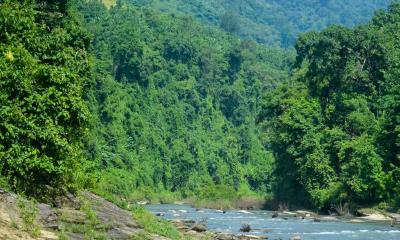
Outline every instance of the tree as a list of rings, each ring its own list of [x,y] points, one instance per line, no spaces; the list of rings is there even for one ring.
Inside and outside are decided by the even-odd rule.
[[[240,17],[230,12],[226,12],[225,14],[221,16],[220,21],[220,25],[222,29],[230,33],[234,33],[232,34],[239,33],[240,31]]]
[[[332,206],[347,204],[354,207],[358,205],[375,204],[384,201],[391,203],[391,207],[398,207],[398,187],[396,183],[399,166],[398,143],[398,103],[400,70],[395,63],[400,60],[398,36],[400,4],[394,3],[385,11],[378,12],[371,23],[352,29],[340,27],[331,27],[320,33],[311,32],[302,36],[296,44],[297,55],[295,71],[291,80],[284,86],[266,95],[259,119],[264,125],[266,134],[270,134],[268,143],[276,157],[276,172],[280,191],[277,196],[293,196],[293,188],[298,192],[305,192],[307,196],[305,200],[318,208],[327,210]]]
[[[41,195],[51,189],[62,192],[75,186],[84,166],[82,162],[81,139],[85,131],[85,125],[88,114],[86,105],[83,99],[83,93],[86,85],[89,81],[89,64],[86,50],[89,44],[88,37],[79,26],[67,16],[62,17],[63,22],[58,22],[50,27],[45,20],[50,18],[42,17],[54,14],[47,10],[33,10],[34,5],[12,1],[6,1],[0,4],[0,54],[1,89],[0,94],[0,171],[2,176],[6,178],[14,190],[28,194]]]

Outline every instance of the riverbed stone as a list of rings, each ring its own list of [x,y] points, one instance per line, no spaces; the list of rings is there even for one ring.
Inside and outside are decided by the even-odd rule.
[[[241,228],[240,229],[241,232],[250,232],[252,230],[250,225],[248,224],[243,224]]]
[[[207,230],[205,226],[201,224],[198,224],[194,226],[190,229],[195,231],[198,232],[205,232]]]
[[[248,235],[241,235],[240,237],[239,235],[239,240],[255,240],[268,239],[268,237],[264,236]]]
[[[301,240],[301,237],[297,235],[298,236],[294,236],[289,239],[291,240]]]
[[[217,233],[215,237],[214,236],[214,240],[238,240],[240,239],[236,236],[231,234],[225,233]]]

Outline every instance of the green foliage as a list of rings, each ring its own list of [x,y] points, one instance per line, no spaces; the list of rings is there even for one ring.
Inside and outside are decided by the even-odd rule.
[[[22,221],[23,225],[23,230],[28,232],[32,237],[36,238],[40,236],[40,227],[36,220],[38,212],[38,209],[35,202],[30,200],[23,199],[22,197],[18,196],[17,200],[17,204]]]
[[[266,48],[249,41],[242,41],[217,29],[204,27],[187,17],[181,18],[168,16],[129,5],[119,5],[108,10],[97,1],[78,2],[74,5],[86,27],[95,36],[92,49],[95,60],[94,66],[96,82],[87,94],[87,101],[93,116],[86,147],[88,158],[95,161],[94,171],[99,177],[96,191],[109,198],[135,200],[141,198],[152,200],[157,199],[156,193],[163,193],[162,202],[177,197],[197,196],[201,188],[214,184],[228,186],[233,191],[243,184],[248,185],[251,190],[266,192],[270,190],[273,156],[264,149],[258,137],[259,129],[255,124],[255,117],[259,109],[258,103],[262,92],[275,86],[288,75],[288,64],[294,60],[292,52],[274,48]],[[164,195],[165,192],[174,192],[173,196]]]
[[[150,235],[145,232],[140,232],[136,234],[132,237],[132,240],[150,240],[152,239]]]
[[[133,215],[139,224],[143,227],[145,231],[169,238],[173,240],[183,239],[182,238],[178,230],[169,222],[165,220],[161,220],[159,219],[142,207],[138,206],[136,206],[133,210]]]
[[[123,2],[132,2],[140,6],[145,6],[150,8],[177,15],[190,15],[205,23],[219,26],[229,32],[234,32],[243,38],[252,40],[269,45],[279,45],[285,47],[291,47],[295,42],[297,37],[300,33],[312,30],[321,30],[329,26],[336,24],[348,26],[354,26],[368,21],[376,9],[387,7],[392,0],[378,0],[372,1],[354,0],[350,1],[342,0],[331,1],[309,0],[294,1],[290,0],[195,0],[188,1],[182,0],[171,0],[167,1],[159,0],[126,0]],[[239,22],[241,27],[237,28]]]
[[[240,27],[239,16],[237,16],[231,13],[227,12],[221,18],[220,23],[220,27],[224,30],[230,33],[236,33],[240,31]]]
[[[203,188],[200,192],[200,198],[203,199],[216,200],[220,199],[224,199],[231,200],[236,197],[236,191],[230,187],[219,185],[216,186],[210,186]]]
[[[333,207],[343,209],[347,206],[384,203],[400,207],[400,101],[399,38],[400,4],[394,2],[387,11],[379,11],[370,23],[353,29],[338,26],[302,35],[296,43],[297,59],[292,51],[258,44],[290,46],[298,33],[311,29],[321,29],[335,22],[351,26],[366,19],[374,8],[386,6],[388,1],[300,1],[211,1],[105,1],[106,7],[99,1],[23,1],[0,0],[0,184],[13,190],[32,195],[71,190],[81,182],[86,186],[94,186],[94,191],[123,206],[140,199],[170,203],[178,198],[199,198],[226,206],[249,196],[256,198],[273,191],[277,199],[286,203],[308,205],[327,210]],[[135,215],[144,226],[158,234],[176,239],[180,236],[172,226],[158,221],[142,209],[136,208]],[[241,40],[216,28],[203,26],[191,17],[174,15],[181,13],[194,13],[195,17],[251,40]],[[86,210],[90,221],[89,226],[69,226],[96,238],[92,230],[97,221],[89,206]],[[141,6],[145,5],[174,14],[165,15]],[[293,64],[295,68],[292,79],[284,84]],[[79,24],[94,36],[91,45],[89,36]],[[93,58],[91,67],[87,52],[89,48]]]
[[[80,138],[85,131],[85,124],[88,112],[83,97],[84,88],[88,81],[89,69],[87,55],[85,50],[89,44],[88,37],[76,23],[67,15],[63,15],[57,10],[63,7],[54,1],[50,4],[21,3],[17,1],[0,1],[0,130],[0,172],[8,181],[13,190],[30,194],[40,195],[49,190],[49,186],[59,191],[74,187],[75,181],[75,173],[82,169]]]
[[[58,213],[60,217],[61,224],[60,225],[61,228],[59,234],[59,238],[69,239],[67,233],[78,233],[83,235],[84,239],[90,239],[103,240],[108,238],[106,233],[107,229],[107,223],[102,224],[93,208],[93,204],[97,204],[92,202],[83,195],[78,195],[80,205],[80,210],[84,217],[79,217],[76,212],[62,212]],[[78,216],[79,221],[70,221]],[[67,208],[63,210],[68,210]]]
[[[273,151],[276,157],[276,195],[282,201],[294,204],[293,198],[299,203],[308,204],[326,210],[334,206],[376,204],[385,201],[398,206],[398,189],[399,155],[399,106],[400,86],[399,81],[400,73],[398,65],[400,58],[398,37],[400,4],[394,2],[387,11],[378,12],[371,23],[352,29],[340,27],[332,27],[320,33],[311,32],[302,36],[296,44],[297,53],[296,68],[292,81],[270,93],[265,94],[263,108],[259,116],[266,135],[265,142]]]
[[[247,184],[241,184],[236,190],[232,186],[220,185],[212,185],[206,186],[200,189],[196,195],[184,201],[188,203],[197,207],[205,208],[220,209],[246,209],[250,207],[263,207],[267,199],[266,192],[255,192],[249,188]]]

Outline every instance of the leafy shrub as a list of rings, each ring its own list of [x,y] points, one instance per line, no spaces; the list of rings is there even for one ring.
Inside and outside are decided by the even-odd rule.
[[[28,232],[32,237],[36,238],[40,236],[40,227],[36,220],[38,213],[38,209],[35,202],[30,200],[25,199],[20,196],[18,196],[17,201],[17,205],[19,210],[20,216],[23,222],[23,230]]]
[[[157,234],[175,240],[181,239],[181,236],[177,229],[170,223],[168,221],[159,219],[142,207],[140,206],[136,206],[133,210],[133,215],[134,217],[143,228],[148,232]]]
[[[87,35],[66,14],[63,21],[57,21],[53,18],[58,14],[53,14],[51,8],[42,9],[34,3],[21,3],[21,1],[1,1],[0,6],[0,86],[0,174],[8,179],[9,185],[15,190],[28,194],[41,195],[51,190],[62,191],[75,186],[75,176],[83,167],[80,142],[80,137],[84,134],[87,115],[87,109],[83,99],[83,90],[88,80],[89,68],[86,50],[89,43]],[[54,1],[46,6],[58,2]]]

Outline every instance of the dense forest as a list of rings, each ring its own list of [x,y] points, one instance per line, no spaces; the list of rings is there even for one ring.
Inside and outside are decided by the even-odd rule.
[[[40,196],[45,192],[60,192],[77,187],[76,183],[81,182],[81,177],[84,170],[84,155],[82,149],[82,142],[89,113],[87,106],[83,98],[84,92],[90,83],[90,68],[86,50],[90,44],[90,39],[78,23],[71,18],[66,11],[67,7],[65,1],[39,1],[35,3],[28,1],[21,3],[17,1],[1,0],[0,5],[0,157],[0,164],[1,182],[8,182],[11,188],[27,194]]]
[[[335,23],[351,26],[368,20],[376,8],[387,6],[389,1],[296,1],[184,1],[100,1],[96,0],[22,1],[0,0],[0,187],[37,197],[64,193],[87,188],[114,201],[132,202],[140,199],[168,201],[176,198],[233,199],[250,196],[266,198],[291,207],[304,206],[325,211],[339,211],[377,205],[383,209],[394,209],[400,207],[400,67],[400,4],[392,3],[387,10],[379,10],[369,23],[352,28],[341,26],[326,27]],[[320,30],[302,34],[290,50],[298,34],[311,29]]]
[[[77,6],[87,29],[94,35],[92,50],[95,56],[94,65],[96,82],[88,95],[88,102],[93,115],[90,135],[87,147],[89,158],[96,162],[102,176],[99,183],[100,190],[129,196],[146,193],[165,191],[179,192],[184,197],[214,194],[213,187],[229,186],[228,195],[239,189],[245,193],[251,191],[268,192],[271,186],[273,158],[270,152],[264,149],[258,137],[259,131],[254,119],[259,109],[259,101],[264,90],[271,89],[288,76],[290,62],[294,61],[294,55],[279,49],[266,48],[249,41],[241,41],[217,29],[204,27],[187,17],[180,18],[161,15],[150,10],[137,8],[130,5],[120,5],[108,10],[100,3],[93,1]]]
[[[381,11],[377,13],[370,23],[351,30],[343,27],[331,27],[320,33],[310,32],[301,37],[296,44],[297,55],[294,74],[288,83],[265,95],[263,109],[259,117],[264,126],[268,146],[274,153],[276,164],[275,174],[277,183],[276,196],[286,203],[296,201],[323,209],[345,209],[354,205],[362,206],[380,203],[382,208],[389,206],[400,206],[400,73],[399,69],[400,55],[400,24],[400,4],[396,3],[390,6],[387,12]]]
[[[126,2],[133,2],[140,6],[147,6],[150,8],[159,10],[166,13],[179,15],[188,14],[205,23],[219,26],[226,31],[231,32],[245,39],[251,39],[257,42],[274,46],[292,47],[296,41],[298,34],[304,32],[312,30],[321,30],[333,24],[338,24],[351,27],[361,23],[365,23],[372,17],[375,10],[381,8],[388,6],[391,0],[371,0],[367,1],[361,0],[303,0],[299,1],[287,0],[196,0],[189,1],[181,0],[172,0],[168,1],[158,0],[123,0]]]

